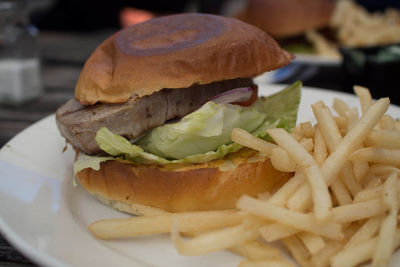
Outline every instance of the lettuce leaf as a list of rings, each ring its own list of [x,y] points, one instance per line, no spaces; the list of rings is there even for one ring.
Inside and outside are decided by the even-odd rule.
[[[182,118],[179,122],[158,127],[149,132],[146,136],[135,144],[131,144],[128,140],[121,136],[114,134],[106,128],[102,128],[97,132],[96,141],[101,149],[113,157],[101,157],[91,156],[79,157],[75,165],[77,170],[86,167],[97,168],[101,161],[119,158],[136,162],[157,164],[180,163],[201,163],[224,157],[227,154],[240,150],[242,146],[230,140],[230,135],[233,128],[243,128],[259,138],[271,140],[265,131],[270,128],[283,128],[290,132],[295,127],[302,86],[301,82],[296,82],[281,91],[271,96],[259,98],[251,107],[244,107],[226,104],[217,104],[213,102],[208,102],[199,109]]]
[[[136,144],[140,146],[146,151],[168,159],[183,159],[189,156],[201,154],[216,150],[222,145],[231,143],[230,135],[234,128],[241,128],[249,132],[251,132],[258,128],[265,120],[266,115],[262,112],[256,110],[255,106],[247,107],[243,107],[238,105],[222,104],[218,104],[210,101],[197,110],[184,117],[178,122],[161,126],[154,129]]]
[[[105,157],[91,156],[81,153],[79,153],[79,155],[77,159],[74,164],[74,174],[75,174],[86,168],[91,168],[95,170],[99,170],[100,168],[100,163],[109,160],[115,160],[115,158],[113,157]]]

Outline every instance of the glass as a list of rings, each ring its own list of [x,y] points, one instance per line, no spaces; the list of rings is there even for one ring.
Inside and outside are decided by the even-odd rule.
[[[42,94],[42,85],[40,69],[40,64],[38,47],[37,43],[38,31],[34,26],[29,24],[29,21],[25,6],[25,1],[19,0],[0,0],[0,103],[13,104],[20,104],[26,101],[37,97]]]

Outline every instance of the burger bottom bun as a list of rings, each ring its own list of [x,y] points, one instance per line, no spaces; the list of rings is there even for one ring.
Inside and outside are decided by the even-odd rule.
[[[268,157],[263,156],[254,150],[242,149],[241,151],[231,154],[223,159],[199,164],[171,164],[163,166],[139,164],[119,160],[103,162],[99,171],[88,168],[78,172],[77,177],[81,185],[90,193],[98,198],[104,203],[118,210],[135,214],[157,214],[161,211],[178,212],[229,209],[234,208],[236,202],[241,195],[245,194],[253,196],[266,191],[273,193],[292,176],[292,173],[283,173],[274,169]]]

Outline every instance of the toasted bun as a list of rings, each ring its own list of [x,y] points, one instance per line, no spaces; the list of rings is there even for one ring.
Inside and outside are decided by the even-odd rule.
[[[101,168],[98,172],[90,168],[84,169],[77,174],[78,181],[87,191],[101,199],[105,203],[120,210],[135,213],[147,213],[159,209],[171,212],[179,212],[224,209],[234,208],[237,200],[241,195],[246,194],[253,196],[266,191],[273,192],[280,186],[287,181],[292,174],[279,172],[273,168],[268,158],[250,149],[243,149],[237,153],[234,153],[223,159],[201,164],[184,164],[161,166],[139,164],[123,161],[108,161],[101,163]]]
[[[279,68],[289,63],[292,58],[290,54],[280,48],[274,40],[256,27],[244,23],[239,20],[220,16],[199,14],[182,14],[156,18],[122,30],[111,36],[98,47],[86,62],[80,76],[75,89],[75,98],[83,104],[93,104],[97,102],[110,103],[124,102],[132,97],[139,97],[151,94],[164,88],[185,88],[195,84],[205,84],[228,79],[253,77],[267,71]]]
[[[334,7],[333,0],[248,0],[248,4],[244,12],[240,13],[238,17],[243,20],[260,28],[275,38],[282,38],[295,36],[303,33],[309,29],[316,29],[328,26]]]

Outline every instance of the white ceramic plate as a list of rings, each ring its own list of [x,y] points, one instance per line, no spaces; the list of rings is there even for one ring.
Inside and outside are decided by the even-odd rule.
[[[317,65],[322,66],[338,66],[341,64],[342,60],[341,56],[337,57],[327,56],[312,54],[295,54],[295,58],[294,62],[300,63]]]
[[[103,241],[94,239],[87,229],[88,224],[96,220],[104,218],[127,216],[102,205],[94,199],[80,187],[74,187],[72,181],[72,166],[74,154],[70,148],[63,154],[65,142],[58,132],[55,123],[55,116],[50,116],[29,127],[16,136],[0,150],[0,229],[2,233],[13,245],[34,262],[46,266],[192,266],[237,266],[241,258],[227,251],[213,253],[203,256],[182,256],[177,253],[167,235],[162,235],[114,241]],[[320,89],[304,88],[299,115],[299,121],[306,121],[312,118],[310,104],[322,99],[327,105],[331,106],[334,97],[339,97],[352,106],[359,105],[355,96]],[[282,86],[260,86],[260,94],[268,94],[278,91]],[[400,117],[400,107],[391,106],[389,113],[397,118]],[[392,261],[400,263],[400,256],[398,252]]]

